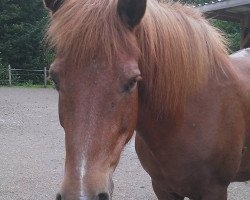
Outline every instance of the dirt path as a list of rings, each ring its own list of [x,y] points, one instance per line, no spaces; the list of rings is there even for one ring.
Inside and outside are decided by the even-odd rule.
[[[55,199],[55,195],[59,188],[60,182],[63,176],[64,158],[64,133],[58,122],[57,107],[57,91],[50,89],[38,89],[8,88],[0,87],[0,188],[0,200],[11,200],[15,199],[22,200],[49,200]],[[115,189],[114,200],[157,200],[151,188],[150,179],[142,169],[134,151],[134,144],[132,140],[123,152],[121,161],[115,173],[114,179]],[[250,184],[246,183],[238,183],[230,185],[229,194],[229,200],[250,200]]]

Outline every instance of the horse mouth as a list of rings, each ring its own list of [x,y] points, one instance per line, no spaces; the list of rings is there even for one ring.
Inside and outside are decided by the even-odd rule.
[[[82,195],[78,198],[76,199],[83,200],[112,200],[112,197],[107,193],[100,193],[98,196],[90,198],[86,195]],[[56,196],[56,200],[68,200],[64,198],[63,198],[61,194],[59,192]]]

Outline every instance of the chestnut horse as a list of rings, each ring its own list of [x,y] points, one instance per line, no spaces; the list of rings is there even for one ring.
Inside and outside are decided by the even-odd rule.
[[[250,155],[248,147],[250,143],[250,59],[243,53],[229,57],[226,50],[224,41],[220,34],[204,19],[199,11],[173,2],[165,3],[155,0],[45,0],[45,5],[53,12],[47,35],[51,45],[57,49],[57,56],[50,70],[50,75],[54,82],[59,93],[59,112],[60,122],[65,131],[66,160],[64,181],[56,200],[111,200],[113,188],[112,175],[118,163],[123,148],[136,130],[136,151],[144,169],[148,172],[152,179],[153,188],[159,200],[183,200],[185,196],[195,200],[227,200],[227,186],[233,181],[245,181],[250,179]]]

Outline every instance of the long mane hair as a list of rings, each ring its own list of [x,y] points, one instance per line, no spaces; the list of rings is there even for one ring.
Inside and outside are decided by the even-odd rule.
[[[118,54],[125,53],[138,56],[140,69],[143,77],[143,81],[139,88],[139,92],[147,99],[147,103],[159,113],[175,112],[184,104],[186,99],[205,85],[211,77],[223,78],[230,78],[234,76],[231,70],[231,66],[226,47],[226,42],[219,32],[206,21],[198,10],[173,2],[165,3],[155,0],[148,0],[146,13],[140,25],[132,32],[126,27],[120,19],[117,12],[117,4],[118,0],[65,0],[64,4],[53,16],[47,32],[51,45],[56,47],[58,51],[67,51],[77,64],[83,63],[87,64],[100,55],[110,64],[115,63]]]

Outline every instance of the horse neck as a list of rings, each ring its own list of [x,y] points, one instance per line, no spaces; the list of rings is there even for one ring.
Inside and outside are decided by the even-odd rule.
[[[168,5],[163,6],[155,1],[149,1],[148,9],[144,18],[141,24],[136,31],[137,40],[141,51],[141,58],[139,62],[139,66],[142,74],[143,80],[139,87],[139,94],[141,101],[150,111],[156,118],[167,117],[174,118],[179,115],[185,106],[186,100],[204,87],[211,80],[222,80],[234,77],[231,67],[230,61],[225,47],[224,40],[217,30],[210,26],[198,11],[176,4],[174,6]],[[216,77],[215,79],[211,79],[211,77]]]

